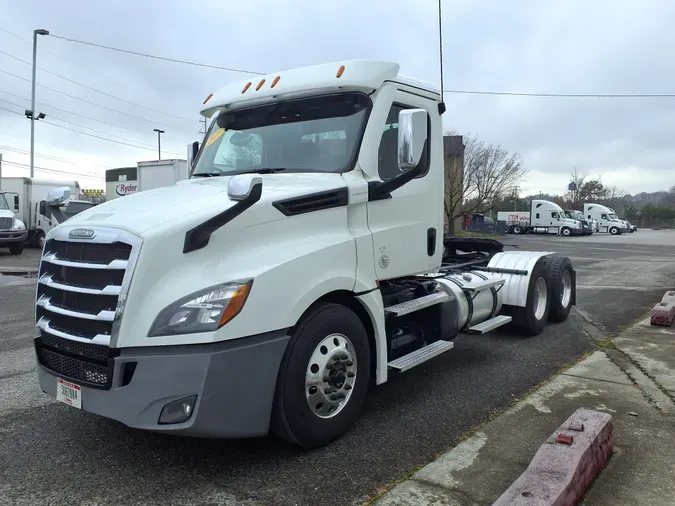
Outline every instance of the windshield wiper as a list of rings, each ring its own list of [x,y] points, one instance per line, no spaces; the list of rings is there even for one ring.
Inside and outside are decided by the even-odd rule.
[[[195,173],[191,176],[194,177],[214,177],[218,176],[223,175],[222,173],[212,172],[203,172],[201,173]]]
[[[279,167],[277,168],[263,168],[249,169],[238,171],[233,172],[234,175],[239,174],[270,174],[280,172],[287,170],[285,167]]]

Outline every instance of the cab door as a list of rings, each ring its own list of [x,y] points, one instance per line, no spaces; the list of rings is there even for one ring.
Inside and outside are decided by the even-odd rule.
[[[441,119],[434,101],[400,90],[396,90],[391,101],[385,105],[390,106],[383,127],[378,149],[377,170],[371,173],[370,183],[391,180],[402,173],[398,165],[398,114],[405,109],[424,109],[427,113],[427,141],[420,162],[426,168],[421,175],[391,192],[390,197],[367,202],[368,224],[372,236],[374,260],[377,279],[389,279],[417,273],[428,272],[439,267],[442,259],[444,222],[443,207],[444,192],[443,187],[442,130]]]

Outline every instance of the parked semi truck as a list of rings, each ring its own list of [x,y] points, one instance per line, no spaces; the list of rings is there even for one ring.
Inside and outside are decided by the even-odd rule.
[[[549,321],[564,321],[576,299],[576,276],[570,259],[550,252],[504,251],[501,243],[487,239],[443,238],[443,105],[438,89],[399,75],[399,64],[374,61],[349,61],[289,70],[230,85],[208,96],[200,113],[212,120],[202,144],[194,143],[190,179],[111,201],[79,214],[49,232],[41,260],[36,298],[37,352],[39,388],[59,401],[139,429],[212,438],[245,438],[273,433],[304,448],[323,446],[347,432],[361,410],[368,388],[451,350],[458,335],[482,334],[509,323],[523,335],[538,335]],[[55,190],[49,202],[63,197]]]
[[[24,248],[27,232],[24,222],[18,218],[15,213],[19,210],[19,197],[16,193],[0,191],[0,248],[9,248],[10,253],[14,255],[18,255],[22,253]]]
[[[506,232],[517,234],[532,233],[553,234],[566,236],[581,235],[583,231],[582,223],[578,220],[566,217],[564,210],[556,203],[544,200],[532,200],[529,212],[499,212],[497,217],[498,221],[506,222]]]
[[[592,235],[597,229],[597,221],[593,220],[585,219],[582,212],[577,210],[565,210],[564,213],[567,218],[579,221],[581,223],[582,227],[581,235]]]
[[[120,197],[143,191],[170,185],[189,177],[188,162],[182,159],[167,159],[138,162],[135,167],[125,167],[106,170],[106,200],[110,201]]]
[[[591,203],[584,204],[584,214],[589,220],[593,219],[597,221],[598,225],[598,232],[609,233],[613,235],[619,235],[625,232],[633,232],[634,230],[625,222],[619,219],[613,209],[599,204]]]
[[[2,177],[2,189],[17,196],[18,207],[16,213],[17,218],[25,223],[27,231],[26,241],[32,245],[42,247],[47,232],[60,223],[39,213],[40,202],[46,199],[49,192],[54,189],[68,187],[72,195],[79,195],[80,187],[78,181],[70,181],[23,177]]]

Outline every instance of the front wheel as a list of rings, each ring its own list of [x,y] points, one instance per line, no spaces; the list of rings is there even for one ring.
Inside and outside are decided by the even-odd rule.
[[[18,255],[22,254],[24,247],[23,243],[19,242],[14,242],[16,243],[11,243],[9,244],[9,248],[10,254],[14,255]]]
[[[366,394],[370,378],[370,351],[367,333],[359,317],[347,307],[327,302],[318,306],[303,318],[291,337],[280,368],[277,384],[272,420],[272,431],[278,436],[293,444],[306,448],[315,448],[323,446],[340,437],[348,431],[358,416]]]
[[[611,235],[618,235],[619,233],[619,229],[616,227],[611,227],[610,230],[609,229]]]
[[[567,227],[563,227],[565,228],[562,228],[561,233],[563,236],[570,236],[572,233],[571,229]]]
[[[531,336],[539,335],[544,329],[549,317],[550,308],[549,297],[549,285],[550,281],[546,264],[546,258],[542,258],[537,262],[532,270],[528,287],[526,303],[526,307],[512,307],[511,312],[513,325],[522,335]]]

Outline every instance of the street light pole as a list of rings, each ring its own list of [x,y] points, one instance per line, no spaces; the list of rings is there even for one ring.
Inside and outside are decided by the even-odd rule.
[[[161,142],[160,135],[164,133],[166,133],[162,130],[154,128],[153,131],[157,132],[158,144],[158,159],[161,160]]]
[[[44,29],[35,29],[33,33],[33,49],[32,72],[31,108],[31,114],[30,118],[31,122],[30,161],[30,177],[34,178],[34,143],[35,103],[36,72],[37,42],[37,35],[49,35],[48,31]]]

